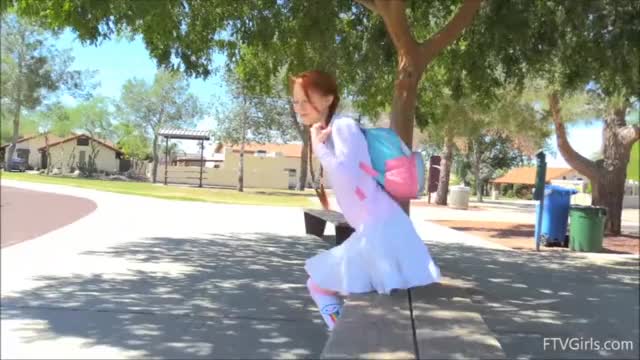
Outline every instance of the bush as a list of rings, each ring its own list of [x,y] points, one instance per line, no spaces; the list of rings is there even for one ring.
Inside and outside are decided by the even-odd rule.
[[[588,194],[592,194],[592,186],[590,181],[589,183],[587,183],[586,189],[586,193]]]
[[[456,177],[456,176],[452,174],[450,178],[449,185],[452,186],[456,186],[461,184],[462,182],[461,180]]]
[[[530,186],[526,185],[516,185],[514,189],[515,196],[520,199],[527,199],[528,197],[532,197],[532,194]]]

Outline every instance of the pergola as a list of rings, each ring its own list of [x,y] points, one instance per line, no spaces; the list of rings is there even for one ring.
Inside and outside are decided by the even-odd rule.
[[[199,187],[202,187],[202,181],[204,162],[204,140],[210,140],[210,135],[208,130],[179,129],[177,128],[164,128],[159,131],[158,135],[165,138],[165,164],[164,185],[167,185],[168,181],[168,163],[169,139],[190,140],[195,140],[199,141],[200,151],[200,164]]]

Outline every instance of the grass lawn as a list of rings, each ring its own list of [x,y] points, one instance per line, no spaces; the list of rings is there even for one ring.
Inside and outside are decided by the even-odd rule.
[[[155,184],[143,182],[133,182],[87,179],[22,173],[2,172],[1,179],[72,186],[110,192],[177,200],[181,200],[254,205],[286,206],[303,207],[313,207],[315,202],[311,201],[315,195],[313,191],[300,192],[288,190],[260,189],[247,189],[242,193],[235,190],[189,187],[190,186],[173,185],[165,186],[161,184]]]

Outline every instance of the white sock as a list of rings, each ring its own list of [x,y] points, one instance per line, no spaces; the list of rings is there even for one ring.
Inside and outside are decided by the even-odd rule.
[[[314,285],[310,278],[307,282],[307,287],[312,298],[316,304],[325,322],[330,330],[333,330],[336,322],[340,315],[342,308],[342,301],[338,296],[325,293],[323,293],[321,289]]]

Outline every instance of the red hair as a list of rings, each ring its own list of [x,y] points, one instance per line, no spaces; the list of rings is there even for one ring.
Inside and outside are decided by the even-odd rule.
[[[329,107],[328,115],[324,120],[325,126],[328,126],[336,110],[340,100],[337,84],[335,78],[331,75],[325,72],[318,70],[311,70],[299,74],[292,77],[290,81],[291,91],[295,85],[296,81],[300,81],[301,86],[308,100],[310,100],[309,91],[314,90],[324,96],[333,96],[333,100]],[[324,209],[329,209],[329,205],[328,198],[324,189],[322,178],[323,178],[323,170],[321,166],[320,173],[320,187],[315,189],[317,195]],[[310,171],[313,179],[315,177],[313,166],[313,151],[311,143],[310,133],[308,141],[311,150],[308,152]],[[319,111],[315,104],[309,101],[314,110]]]

